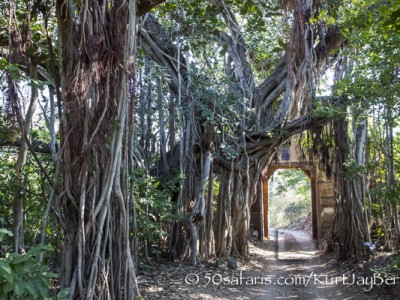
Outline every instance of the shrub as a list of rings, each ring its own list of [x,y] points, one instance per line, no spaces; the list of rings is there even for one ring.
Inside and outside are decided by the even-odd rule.
[[[7,252],[3,258],[0,258],[0,299],[43,299],[48,297],[49,289],[51,286],[51,279],[58,277],[58,275],[50,272],[48,266],[40,264],[39,259],[40,254],[45,254],[53,251],[52,247],[42,244],[31,248],[26,253],[20,254]],[[5,229],[0,229],[0,243],[5,235],[13,236],[11,232]]]

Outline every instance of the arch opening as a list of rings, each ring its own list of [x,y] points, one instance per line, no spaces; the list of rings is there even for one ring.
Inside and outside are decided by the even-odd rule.
[[[307,176],[303,170],[295,168],[291,169],[284,169],[280,168],[275,170],[268,180],[269,189],[268,190],[268,227],[277,229],[281,228],[293,230],[300,230],[311,235],[312,231],[312,203],[311,199],[312,195],[311,190],[311,180],[309,176]]]
[[[261,170],[261,179],[258,185],[257,197],[251,207],[250,227],[251,235],[257,230],[257,236],[260,241],[268,239],[269,219],[270,215],[269,206],[269,186],[268,181],[276,170],[284,169],[297,169],[301,170],[306,174],[310,181],[311,189],[311,230],[313,239],[324,239],[329,238],[332,229],[335,209],[334,211],[335,204],[333,179],[327,176],[324,169],[319,168],[318,161],[309,160],[297,151],[296,144],[289,141],[282,146],[276,160]]]
[[[313,239],[317,239],[320,237],[319,228],[318,211],[317,186],[317,182],[315,174],[316,172],[312,164],[304,162],[305,163],[295,163],[292,162],[288,163],[280,163],[269,167],[262,177],[259,187],[258,196],[251,208],[251,214],[250,227],[254,230],[258,232],[258,240],[268,239],[269,221],[269,186],[268,181],[275,171],[281,169],[297,169],[302,171],[306,174],[310,181],[311,213],[311,231]]]
[[[295,164],[291,163],[286,165],[287,164],[281,164],[275,166],[271,166],[268,171],[263,178],[262,182],[263,192],[262,191],[263,207],[263,238],[268,238],[269,224],[270,223],[269,190],[270,190],[269,181],[272,175],[278,170],[301,170],[308,177],[310,184],[310,191],[311,213],[311,233],[313,239],[318,239],[318,221],[316,187],[316,180],[315,175],[312,168],[310,164],[306,163],[299,163]]]

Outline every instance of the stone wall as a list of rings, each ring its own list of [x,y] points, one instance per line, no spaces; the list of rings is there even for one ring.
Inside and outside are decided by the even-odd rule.
[[[295,142],[291,143],[290,141],[282,146],[278,159],[262,172],[262,181],[260,185],[258,196],[255,203],[251,206],[251,216],[250,227],[258,232],[259,239],[268,238],[268,180],[277,169],[281,169],[294,168],[303,170],[310,179],[311,183],[312,217],[313,238],[317,239],[326,238],[330,233],[333,225],[334,209],[335,205],[333,179],[328,178],[323,170],[318,167],[318,163],[314,161],[309,161],[306,156],[302,155],[298,150]]]

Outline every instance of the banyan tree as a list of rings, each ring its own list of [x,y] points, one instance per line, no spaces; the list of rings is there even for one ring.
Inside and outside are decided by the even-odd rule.
[[[191,258],[192,264],[198,264],[201,256],[231,256],[249,258],[248,240],[250,209],[256,198],[262,173],[273,160],[279,146],[290,137],[307,129],[319,131],[332,118],[322,115],[311,114],[317,105],[332,105],[334,98],[318,98],[317,87],[324,72],[338,63],[345,40],[334,20],[340,16],[341,1],[315,0],[247,0],[170,1],[156,0],[91,0],[13,1],[1,5],[7,9],[8,21],[7,35],[0,31],[1,57],[47,87],[52,101],[51,144],[33,144],[28,134],[34,107],[30,108],[24,119],[18,114],[22,136],[18,141],[0,141],[2,146],[21,147],[20,163],[16,168],[16,187],[21,185],[20,173],[28,150],[51,153],[55,163],[55,178],[45,178],[51,191],[46,212],[52,210],[62,228],[63,244],[60,273],[60,288],[68,288],[70,299],[135,299],[139,294],[135,272],[138,249],[135,201],[135,170],[140,166],[163,182],[176,178],[173,197],[175,220],[166,226],[169,233],[167,240],[169,254],[174,259]],[[339,198],[337,220],[347,220],[352,211],[357,210],[357,225],[349,236],[343,237],[341,225],[334,229],[334,239],[345,239],[341,252],[346,252],[352,243],[358,243],[367,236],[361,203],[355,195],[360,192],[361,181],[341,182],[340,169],[352,151],[338,144],[348,144],[348,137],[339,134],[348,125],[343,119],[332,123],[340,155],[335,157]],[[23,200],[15,193],[14,243],[17,252],[22,244]],[[7,100],[16,113],[19,109],[15,81],[9,68],[7,72]],[[35,46],[29,22],[36,22],[44,28],[39,36],[41,50]],[[361,124],[358,128],[360,145],[356,157],[362,163],[361,150],[365,141],[365,129]],[[59,134],[55,134],[56,104],[58,108]],[[37,102],[38,93],[32,84],[32,103]],[[147,209],[146,214],[161,223],[156,211],[153,216]],[[358,201],[345,202],[346,196]]]
[[[197,265],[198,255],[207,255],[248,257],[248,237],[250,210],[258,191],[261,172],[273,159],[278,147],[291,136],[311,127],[320,127],[329,120],[322,118],[312,118],[310,113],[317,99],[316,86],[323,73],[334,63],[344,39],[336,25],[328,25],[319,17],[323,11],[328,16],[338,8],[335,4],[322,1],[284,1],[273,8],[267,5],[272,21],[274,12],[279,11],[282,28],[274,37],[284,39],[284,46],[274,63],[267,67],[265,79],[255,75],[254,53],[243,32],[243,20],[238,20],[235,12],[237,3],[216,0],[205,3],[209,14],[197,16],[189,4],[166,12],[176,28],[174,33],[168,32],[155,15],[146,14],[139,25],[139,44],[145,54],[166,72],[170,103],[179,108],[184,107],[185,114],[181,114],[178,128],[169,126],[170,145],[163,151],[157,168],[158,176],[166,177],[175,166],[184,176],[175,200],[179,205],[182,217],[176,221],[171,231],[170,254],[175,258],[191,255],[192,263]],[[195,58],[188,54],[196,39],[202,39],[204,34],[216,49],[222,49],[223,94],[218,96],[205,92],[198,84],[199,76],[191,66]],[[235,109],[240,117],[236,119],[227,113],[235,123],[235,128],[226,129],[223,124],[223,103],[236,99]],[[214,202],[212,197],[213,180],[218,180],[219,191]],[[212,28],[207,27],[206,18],[213,18],[215,23]],[[273,26],[273,21],[263,24],[268,32],[267,26]],[[203,79],[203,85],[207,85],[209,79]],[[213,212],[212,203],[216,204],[216,212]],[[170,142],[176,135],[177,141]],[[159,17],[166,19],[165,14]]]

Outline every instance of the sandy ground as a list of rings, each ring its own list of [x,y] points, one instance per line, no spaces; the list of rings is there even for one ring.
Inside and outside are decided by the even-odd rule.
[[[294,230],[270,229],[270,239],[263,242],[253,241],[250,246],[251,259],[248,263],[239,262],[237,269],[217,268],[213,262],[205,263],[197,267],[193,267],[185,263],[159,262],[146,272],[139,272],[138,279],[141,292],[144,299],[268,299],[316,299],[320,300],[343,299],[358,299],[362,300],[373,299],[400,299],[400,294],[393,293],[394,288],[399,290],[400,278],[393,282],[393,280],[382,284],[380,279],[368,276],[363,270],[362,264],[339,265],[330,257],[319,253],[315,243],[306,232]]]

